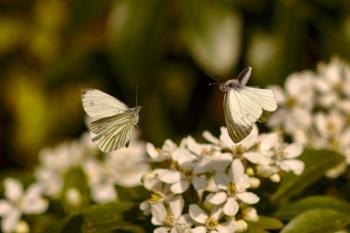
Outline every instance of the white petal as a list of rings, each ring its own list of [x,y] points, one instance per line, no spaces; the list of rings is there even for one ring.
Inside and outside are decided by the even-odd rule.
[[[232,161],[232,154],[230,153],[220,153],[218,156],[211,160],[209,166],[214,170],[219,172],[225,170]]]
[[[160,223],[162,224],[157,224],[155,225],[159,225],[163,224],[167,217],[167,211],[163,203],[154,203],[156,204],[152,204],[151,209],[152,217],[157,221],[153,221],[156,223]]]
[[[188,149],[192,152],[198,155],[201,153],[201,145],[196,142],[193,137],[189,136],[184,140],[186,140],[186,144]]]
[[[193,161],[198,158],[188,150],[183,148],[177,148],[172,154],[172,159],[180,164],[180,165],[192,162]]]
[[[158,174],[159,180],[160,180],[165,183],[172,184],[179,181],[181,178],[181,173],[177,171],[174,171],[166,169],[158,169],[154,171]]]
[[[40,214],[46,211],[48,204],[47,200],[46,200],[42,198],[37,198],[33,199],[23,202],[21,207],[24,213],[27,214]]]
[[[229,197],[226,202],[223,208],[224,213],[229,216],[235,216],[237,213],[239,209],[239,206],[237,202],[234,197]]]
[[[226,147],[231,148],[235,145],[229,135],[226,127],[221,127],[220,129],[221,133],[220,136],[220,140],[223,144]]]
[[[303,171],[304,167],[304,163],[302,161],[298,160],[293,160],[294,159],[290,160],[285,160],[280,163],[282,169],[286,171],[293,171],[296,175],[300,175]]]
[[[233,182],[238,183],[241,179],[244,174],[244,167],[242,163],[239,159],[235,159],[232,163],[230,173],[231,171]]]
[[[218,145],[219,144],[219,140],[208,131],[204,131],[202,135],[204,139],[205,139],[209,142],[215,145]]]
[[[250,192],[244,192],[237,194],[237,197],[242,201],[248,204],[255,204],[259,201],[259,197],[255,194]]]
[[[199,223],[200,223],[204,224],[208,216],[201,208],[194,204],[191,204],[189,208],[189,213],[191,218],[195,221]]]
[[[222,217],[223,213],[223,211],[222,207],[217,206],[215,207],[211,210],[211,217],[217,220],[218,220]]]
[[[222,173],[216,173],[214,177],[215,184],[220,187],[220,188],[225,189],[230,182],[230,179],[226,174]]]
[[[107,203],[116,200],[117,196],[117,193],[113,184],[102,184],[100,185],[95,185],[91,187],[91,195],[93,200],[98,203]]]
[[[168,233],[170,229],[169,227],[159,227],[155,229],[154,229],[153,233]]]
[[[12,178],[7,178],[4,180],[5,192],[5,197],[10,200],[14,201],[18,201],[21,197],[23,194],[23,187],[21,183],[17,180]]]
[[[258,137],[258,133],[259,135],[258,129],[255,123],[253,126],[253,128],[249,135],[238,144],[240,144],[245,148],[250,148],[256,144]]]
[[[146,151],[149,156],[153,159],[159,159],[159,154],[157,150],[154,146],[153,144],[149,143],[147,143],[146,146]]]
[[[21,212],[17,209],[12,210],[7,216],[2,219],[1,224],[3,232],[8,233],[13,231],[21,216]]]
[[[176,219],[178,219],[180,217],[184,207],[184,199],[179,195],[169,202],[169,204],[171,211],[175,218]]]
[[[41,196],[43,191],[43,187],[37,183],[33,183],[35,184],[31,184],[27,189],[25,193],[23,198],[28,199],[33,199],[37,198]]]
[[[262,134],[260,137],[260,150],[263,151],[267,151],[274,147],[275,146],[279,143],[279,137],[278,133],[270,133],[268,134]]]
[[[265,156],[261,153],[257,152],[248,152],[244,154],[244,156],[245,158],[252,163],[257,164],[266,165],[270,163],[271,162],[270,158],[269,158]]]
[[[222,204],[225,200],[226,200],[227,196],[226,192],[219,192],[214,194],[212,193],[207,196],[207,201],[211,203],[211,204],[218,205]]]
[[[299,156],[303,151],[303,146],[300,144],[295,143],[291,144],[287,146],[286,146],[285,150],[286,156],[285,154],[286,158],[294,158]]]
[[[8,213],[12,211],[13,208],[15,208],[13,205],[8,202],[4,200],[0,200],[0,216],[4,216],[9,214]]]
[[[191,229],[191,233],[206,233],[207,231],[205,227],[204,226],[201,226]]]
[[[226,222],[226,223],[221,224],[218,226],[216,228],[219,233],[232,233],[236,231],[236,229],[235,224],[230,222]]]
[[[198,190],[205,189],[208,185],[208,181],[204,178],[195,176],[195,177],[192,178],[192,182],[195,189]]]
[[[171,188],[170,188],[173,193],[178,194],[185,192],[188,188],[189,186],[189,182],[186,180],[180,180],[180,181],[175,183],[171,185]]]
[[[281,87],[276,85],[271,85],[273,86],[269,86],[269,89],[272,89],[277,102],[280,103],[284,103],[286,99],[286,97],[284,91]]]

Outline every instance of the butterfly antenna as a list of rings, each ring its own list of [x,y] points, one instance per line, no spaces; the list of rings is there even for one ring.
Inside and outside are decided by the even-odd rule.
[[[136,98],[136,106],[138,106],[138,93],[139,85],[137,82],[136,89],[135,93],[136,92],[135,94],[136,96],[135,100]]]
[[[216,82],[213,82],[209,83],[210,86],[215,85],[220,85],[220,82],[212,75],[206,72],[205,71],[205,75],[215,81]]]

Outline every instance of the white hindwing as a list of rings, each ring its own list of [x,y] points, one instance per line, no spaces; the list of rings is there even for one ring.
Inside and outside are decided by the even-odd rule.
[[[231,138],[235,143],[239,142],[245,138],[251,131],[254,123],[259,120],[263,113],[263,111],[270,112],[274,112],[277,108],[277,103],[273,94],[272,90],[247,87],[244,86],[239,88],[231,88],[225,95],[224,103],[225,119],[228,131]]]
[[[273,111],[277,110],[277,102],[274,95],[272,90],[267,89],[263,89],[250,87],[242,87],[241,92],[248,97],[261,106],[263,110],[270,112],[275,112]]]
[[[112,96],[105,93],[99,90],[95,89],[83,89],[81,94],[82,104],[85,111],[88,115],[89,116],[93,118],[103,118],[115,115],[126,111],[128,108],[125,104],[120,101]]]
[[[133,119],[133,112],[125,112],[116,115],[99,119],[90,123],[90,128],[92,141],[97,144],[100,150],[104,152],[110,152],[118,149],[125,146],[130,139],[131,134],[134,126],[135,126],[135,119]]]
[[[226,94],[224,99],[224,103],[225,119],[229,135],[235,143],[239,142],[245,138],[250,132],[254,123],[258,120],[262,113],[262,109],[260,105],[251,100],[250,98],[243,94],[239,88],[231,88]]]

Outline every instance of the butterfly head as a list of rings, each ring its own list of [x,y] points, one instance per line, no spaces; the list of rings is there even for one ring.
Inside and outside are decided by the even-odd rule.
[[[219,88],[222,92],[226,92],[230,89],[232,88],[236,88],[240,86],[240,85],[239,81],[235,79],[231,79],[231,80],[226,81],[228,82],[222,83],[220,84]]]
[[[135,107],[131,109],[134,113],[135,114],[137,114],[138,115],[141,109],[141,106],[135,106]]]

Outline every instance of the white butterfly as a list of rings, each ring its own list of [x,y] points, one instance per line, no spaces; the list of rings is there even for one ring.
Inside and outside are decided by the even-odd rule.
[[[131,109],[122,102],[114,97],[96,89],[83,89],[81,94],[82,104],[85,111],[93,120],[89,125],[91,138],[93,142],[97,144],[100,150],[104,152],[110,152],[125,146],[129,141],[133,128],[137,125],[139,118],[139,111],[141,110],[141,106],[137,106]]]
[[[248,67],[241,72],[236,79],[228,80],[226,83],[220,84],[220,90],[225,92],[223,105],[226,125],[230,136],[233,142],[237,143],[243,140],[251,131],[253,126],[258,120],[263,121],[267,119],[265,115],[276,110],[277,108],[277,103],[272,90],[249,87],[245,86],[251,74],[251,67]]]

